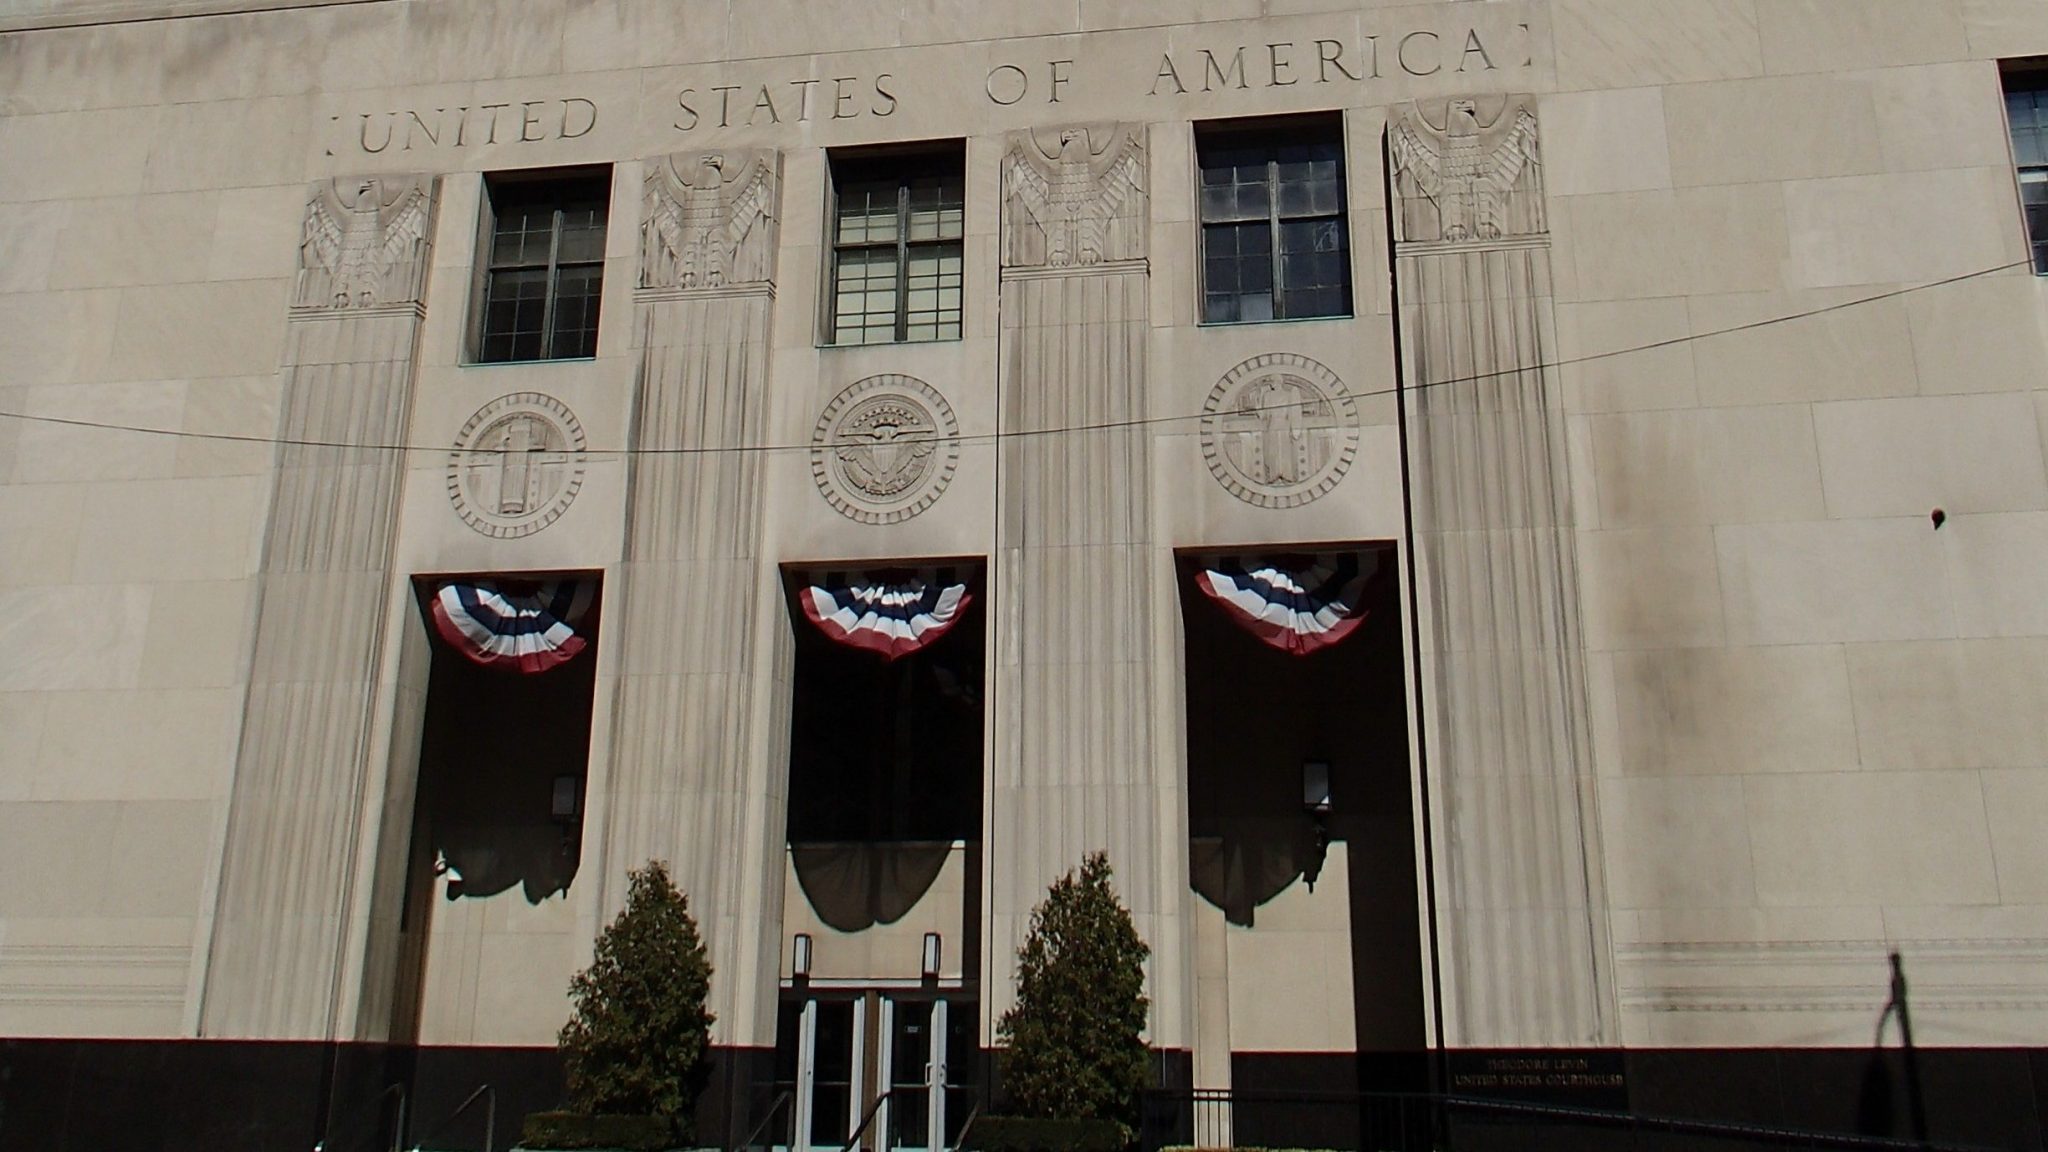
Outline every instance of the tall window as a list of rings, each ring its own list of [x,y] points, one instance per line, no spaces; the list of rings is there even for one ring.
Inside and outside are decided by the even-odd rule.
[[[610,182],[608,171],[557,179],[525,178],[486,178],[490,223],[477,360],[485,362],[526,361],[595,356]]]
[[[832,158],[833,218],[831,296],[826,339],[833,344],[864,344],[952,339],[961,337],[964,198],[963,151],[955,144],[942,151]]]
[[[2048,68],[2037,66],[2007,70],[2003,76],[2009,125],[2027,231],[2030,240],[2034,270],[2038,274],[2048,274]]]
[[[1226,323],[1350,315],[1352,305],[1343,177],[1341,119],[1331,115],[1251,124],[1198,125],[1196,140],[1200,173],[1199,206],[1203,248],[1202,282],[1204,323]]]

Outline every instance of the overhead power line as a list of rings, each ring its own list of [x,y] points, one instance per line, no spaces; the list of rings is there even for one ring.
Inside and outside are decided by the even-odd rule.
[[[1612,350],[1409,385],[1408,392],[1482,381],[1623,357],[1776,326],[1996,274],[2031,264],[2022,260],[1793,313]],[[0,418],[78,428],[221,442],[365,452],[487,454],[525,450],[441,445],[363,443],[165,428],[0,410]],[[1032,429],[1000,430],[987,434],[912,436],[913,441],[978,444],[1044,436],[1071,435],[1202,421],[1212,414],[1198,412]],[[861,445],[863,441],[830,441],[780,444],[714,446],[587,449],[576,454],[589,460],[614,457],[799,452]],[[1357,399],[1393,395],[1400,385],[1350,394]],[[1265,411],[1265,407],[1238,411]]]

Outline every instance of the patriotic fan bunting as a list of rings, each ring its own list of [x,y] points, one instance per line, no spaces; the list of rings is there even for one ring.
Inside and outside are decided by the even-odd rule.
[[[839,643],[871,650],[892,661],[916,651],[938,639],[954,625],[971,600],[966,583],[916,577],[883,579],[868,573],[831,574],[825,582],[802,585],[798,596],[803,613],[828,636]]]
[[[477,581],[440,583],[429,606],[436,631],[449,645],[476,664],[526,674],[539,674],[569,661],[584,649],[587,640],[577,630],[595,594],[592,581],[554,581],[531,583]]]
[[[1199,568],[1195,579],[1202,591],[1223,606],[1227,615],[1266,644],[1300,657],[1338,643],[1353,631],[1368,613],[1362,602],[1376,563],[1362,569],[1355,553],[1332,556],[1294,557],[1219,557]]]

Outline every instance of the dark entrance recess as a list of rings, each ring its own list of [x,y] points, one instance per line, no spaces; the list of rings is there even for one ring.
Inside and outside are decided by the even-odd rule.
[[[421,744],[406,890],[401,912],[400,965],[393,1003],[392,1042],[406,1045],[416,1039],[437,875],[448,874],[447,899],[489,898],[515,890],[532,905],[568,890],[579,869],[601,607],[601,588],[576,631],[586,639],[586,648],[565,663],[532,675],[477,665],[452,648],[427,624],[432,652]],[[423,580],[418,586],[423,621],[435,584]],[[577,578],[597,582],[594,572]]]
[[[1194,890],[1236,925],[1256,928],[1257,908],[1293,884],[1306,883],[1324,864],[1318,838],[1346,845],[1357,1061],[1310,1054],[1249,1053],[1233,1056],[1233,1081],[1243,1088],[1290,1086],[1340,1091],[1411,1089],[1426,1042],[1425,1009],[1399,593],[1391,546],[1345,544],[1234,550],[1247,557],[1267,550],[1320,556],[1357,555],[1362,569],[1378,568],[1362,602],[1368,613],[1357,629],[1336,644],[1299,656],[1268,646],[1236,623],[1196,583],[1199,559],[1191,554],[1177,558],[1184,626],[1191,877]],[[1330,810],[1318,818],[1304,802],[1304,765],[1327,765]]]
[[[947,633],[918,651],[889,662],[873,651],[834,642],[796,607],[798,591],[813,577],[830,581],[836,575],[819,566],[785,572],[792,626],[796,635],[787,837],[802,887],[823,920],[838,930],[852,932],[901,918],[935,880],[953,843],[967,842],[972,860],[981,832],[985,599],[979,561],[941,567],[941,579],[967,582],[970,600]]]

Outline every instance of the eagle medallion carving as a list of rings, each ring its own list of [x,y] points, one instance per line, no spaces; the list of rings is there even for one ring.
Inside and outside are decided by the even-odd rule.
[[[778,188],[777,154],[769,149],[675,154],[649,161],[644,185],[640,288],[715,288],[768,282],[772,279]]]
[[[352,309],[415,303],[422,299],[430,245],[434,177],[414,175],[333,179],[315,184],[308,198],[292,306],[307,309]]]
[[[1398,223],[1402,242],[1482,243],[1546,233],[1537,119],[1527,96],[1485,99],[1460,98],[1434,103],[1419,102],[1394,110],[1388,126],[1399,212]]]
[[[1003,165],[1005,266],[1068,268],[1143,258],[1146,251],[1146,153],[1142,125],[1118,124],[1068,127],[1049,132],[1032,130],[1013,133]]]

